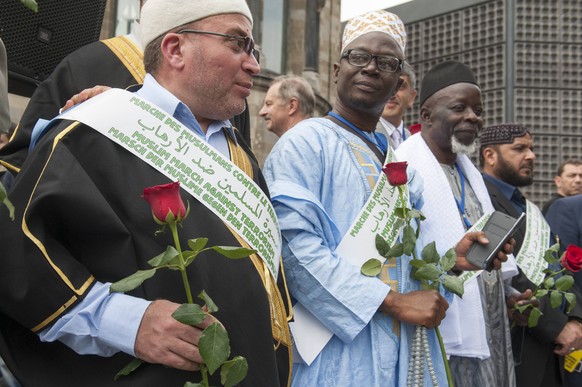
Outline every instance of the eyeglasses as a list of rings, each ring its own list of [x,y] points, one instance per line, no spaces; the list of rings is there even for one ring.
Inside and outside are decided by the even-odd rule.
[[[341,57],[341,59],[347,58],[349,64],[359,67],[365,67],[375,58],[377,67],[380,71],[389,72],[393,73],[399,70],[402,71],[402,66],[403,60],[394,57],[383,55],[373,55],[367,52],[350,49],[345,52]]]
[[[180,34],[185,33],[202,34],[218,36],[226,38],[231,41],[236,41],[239,48],[249,55],[253,55],[258,63],[260,59],[260,55],[259,51],[255,49],[255,42],[251,37],[245,36],[232,35],[206,31],[189,29],[185,29],[177,32]]]

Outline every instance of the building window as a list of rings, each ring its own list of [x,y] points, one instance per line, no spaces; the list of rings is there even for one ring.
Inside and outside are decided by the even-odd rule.
[[[140,4],[140,0],[117,0],[116,20],[116,24],[115,35],[118,36],[130,34],[132,25],[135,21],[139,19]]]
[[[285,21],[284,23],[285,4],[285,0],[269,0],[263,2],[263,15],[261,37],[262,35],[261,49],[264,56],[261,60],[261,67],[265,68],[274,72],[279,73],[283,73],[283,59],[284,35]]]

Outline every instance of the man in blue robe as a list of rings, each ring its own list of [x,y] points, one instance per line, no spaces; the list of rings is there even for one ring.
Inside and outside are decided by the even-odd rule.
[[[437,291],[419,290],[419,283],[410,279],[409,257],[401,257],[386,264],[383,279],[361,275],[359,266],[336,250],[370,196],[382,167],[387,150],[387,139],[373,133],[385,104],[398,87],[406,37],[403,24],[397,16],[385,11],[374,11],[351,20],[344,31],[342,57],[334,66],[337,89],[335,107],[326,117],[304,120],[291,129],[277,143],[266,161],[264,172],[282,230],[285,273],[291,294],[298,302],[295,309],[304,308],[334,334],[316,356],[309,359],[294,357],[292,386],[404,386],[407,380],[411,337],[415,324],[431,328],[437,326],[444,317],[448,303]],[[429,330],[428,341],[438,385],[446,385],[445,371],[434,330]],[[459,257],[456,268],[467,269],[462,255],[481,234],[467,235],[457,249]],[[417,176],[409,181],[412,203],[419,197],[420,180]],[[426,370],[424,384],[431,385],[431,379]],[[301,356],[314,354],[305,352]]]

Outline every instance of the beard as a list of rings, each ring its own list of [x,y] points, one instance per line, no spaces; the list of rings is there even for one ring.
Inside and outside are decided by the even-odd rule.
[[[526,176],[520,175],[518,171],[513,168],[502,156],[499,152],[498,155],[498,160],[496,168],[494,172],[497,177],[501,180],[516,187],[522,187],[531,185],[533,182],[533,164],[532,167],[532,175]]]
[[[466,145],[459,142],[457,138],[453,135],[452,137],[451,135],[451,149],[453,153],[458,154],[472,155],[476,150],[477,148],[477,140],[474,141],[470,144]]]

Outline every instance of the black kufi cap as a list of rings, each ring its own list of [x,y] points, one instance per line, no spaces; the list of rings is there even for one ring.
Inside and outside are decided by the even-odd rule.
[[[438,91],[444,88],[457,83],[471,83],[479,86],[472,70],[466,65],[460,62],[454,61],[446,61],[433,66],[424,76],[421,83],[420,98],[420,107],[424,104],[425,100]]]
[[[480,135],[480,144],[481,148],[489,145],[502,144],[509,144],[513,143],[515,137],[522,137],[528,134],[532,135],[527,128],[521,124],[517,123],[505,123],[502,124],[490,126],[481,130]]]

